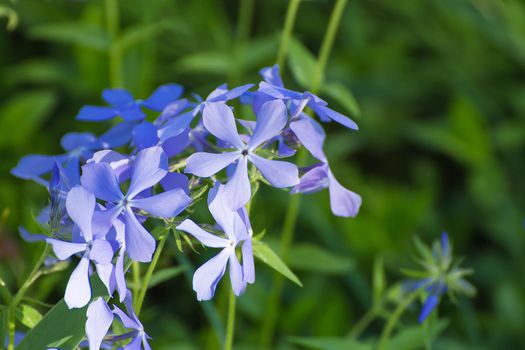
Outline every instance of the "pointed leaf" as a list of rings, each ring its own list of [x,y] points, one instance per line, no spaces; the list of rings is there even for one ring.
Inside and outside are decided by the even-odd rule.
[[[263,262],[271,267],[278,272],[298,285],[302,287],[302,283],[299,279],[288,267],[274,251],[267,245],[261,241],[253,240],[253,255]]]
[[[19,321],[26,326],[31,329],[35,327],[42,318],[42,316],[39,311],[30,306],[26,304],[22,304],[16,312],[16,316]]]

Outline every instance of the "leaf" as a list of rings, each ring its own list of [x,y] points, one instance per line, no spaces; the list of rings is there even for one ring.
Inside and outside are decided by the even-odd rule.
[[[123,32],[115,43],[115,45],[124,51],[145,41],[150,40],[164,32],[169,32],[180,33],[185,31],[184,27],[170,19],[171,20],[165,20],[152,23],[146,23],[137,25]]]
[[[262,242],[257,240],[253,240],[253,252],[254,256],[280,273],[293,282],[302,287],[302,283],[298,278],[288,267],[281,259],[269,246]]]
[[[431,325],[427,335],[423,326],[419,325],[420,326],[405,327],[388,342],[387,350],[416,350],[424,348],[425,344],[425,338],[427,337],[431,340],[436,338],[448,325],[448,320],[438,320],[435,324]]]
[[[302,244],[295,244],[289,255],[288,264],[294,269],[319,273],[326,274],[345,274],[351,271],[354,267],[354,263],[352,259],[346,256],[338,255],[313,244],[304,243]]]
[[[42,317],[42,316],[39,311],[30,306],[26,304],[22,304],[18,310],[16,312],[16,316],[20,322],[29,328],[33,328],[41,321]]]
[[[291,337],[286,340],[293,344],[302,346],[310,349],[327,350],[339,350],[343,349],[348,350],[372,350],[373,348],[371,344],[365,344],[349,338],[325,337],[314,338],[300,337]]]
[[[290,42],[288,60],[288,64],[294,78],[298,83],[302,87],[306,89],[310,88],[315,75],[316,65],[316,60],[314,56],[299,40],[292,38]]]
[[[361,112],[358,104],[353,94],[347,87],[342,84],[338,83],[324,83],[322,87],[321,91],[332,98],[337,102],[343,106],[351,116],[355,116],[357,117],[361,115]]]
[[[0,147],[5,146],[13,147],[22,145],[28,142],[36,130],[38,130],[45,117],[49,114],[56,102],[56,97],[53,92],[44,90],[38,91],[34,91],[21,93],[12,98],[0,108],[0,130],[9,131],[4,133],[2,138],[0,138]]]
[[[231,62],[231,56],[221,51],[209,51],[207,52],[200,52],[184,56],[184,57],[176,62],[175,69],[185,72],[191,72],[215,74],[220,75],[224,75],[229,73]]]
[[[16,350],[26,350],[45,349],[49,347],[56,347],[62,350],[71,350],[75,349],[85,336],[86,311],[89,304],[82,308],[69,309],[63,299],[49,311],[35,327],[30,330],[17,347]],[[107,295],[107,290],[97,277],[90,278],[94,298]]]
[[[173,267],[161,269],[160,269],[153,274],[148,285],[148,288],[151,288],[157,285],[167,281],[179,275],[184,272],[187,268],[187,266],[177,266]]]
[[[385,273],[384,268],[384,262],[383,257],[379,256],[374,259],[373,274],[373,302],[374,306],[379,307],[382,301],[384,292],[386,285]]]
[[[107,34],[102,28],[75,21],[76,22],[71,22],[51,23],[33,26],[29,28],[29,36],[34,39],[39,39],[58,43],[82,46],[102,51],[107,51],[110,46],[110,40]]]

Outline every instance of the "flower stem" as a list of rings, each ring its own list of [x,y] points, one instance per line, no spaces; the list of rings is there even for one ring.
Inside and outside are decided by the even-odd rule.
[[[25,294],[27,290],[35,281],[39,276],[39,271],[49,253],[49,249],[50,249],[48,244],[46,244],[41,254],[38,259],[29,275],[23,284],[13,298],[11,306],[14,307],[21,301]]]
[[[133,289],[133,304],[134,308],[136,307],[139,293],[140,293],[141,280],[140,265],[137,261],[133,261],[131,267],[132,268],[133,286],[132,291]]]
[[[332,49],[335,38],[339,25],[347,0],[337,0],[333,10],[331,16],[328,26],[320,51],[318,58],[315,72],[311,88],[312,92],[317,93],[323,81],[326,65]]]
[[[235,315],[236,301],[236,297],[232,289],[229,290],[228,314],[227,323],[226,336],[224,346],[224,350],[231,350],[233,346],[234,331],[235,325]]]
[[[410,294],[405,298],[403,302],[398,305],[398,306],[390,316],[387,321],[387,323],[382,332],[378,346],[378,350],[382,350],[386,349],[386,345],[387,345],[390,338],[391,333],[398,322],[400,317],[408,306],[417,299],[423,290],[417,290]]]
[[[168,232],[160,238],[157,248],[154,254],[153,258],[143,279],[142,280],[142,285],[139,291],[134,309],[137,315],[139,315],[141,310],[148,287],[153,273],[155,269],[161,254],[166,242],[168,236]]]
[[[337,30],[347,0],[337,0],[329,22],[317,62],[314,80],[313,81],[311,91],[315,94],[319,88],[333,44]],[[261,330],[261,342],[263,346],[270,347],[273,340],[280,301],[281,292],[284,285],[284,277],[278,274],[275,274],[273,287],[270,292],[267,310]],[[280,248],[281,257],[285,262],[289,252],[294,235],[300,204],[300,196],[296,195],[291,197],[287,209],[281,237]],[[299,1],[292,0],[289,7],[285,24],[285,28],[278,57],[278,63],[284,62],[287,51],[287,47],[290,39],[297,8],[293,9],[292,6],[298,6]],[[306,149],[302,148],[298,151],[297,165],[301,166],[306,162],[307,156]]]
[[[367,311],[363,316],[354,326],[348,333],[348,337],[354,339],[358,338],[362,333],[377,316],[379,312],[377,308],[372,307],[372,308]]]
[[[124,85],[122,74],[122,50],[120,46],[116,44],[117,39],[119,35],[119,13],[118,0],[105,0],[106,22],[107,31],[111,41],[111,44],[109,50],[109,75],[111,87],[123,87]]]
[[[288,48],[291,38],[293,29],[295,22],[296,16],[301,0],[290,0],[286,15],[284,27],[282,34],[278,53],[276,61],[280,68],[281,74],[284,70],[284,65],[286,57],[288,52]]]
[[[15,312],[13,308],[8,309],[8,341],[7,350],[14,350],[15,327]]]
[[[14,338],[16,325],[15,320],[15,311],[18,304],[22,299],[30,286],[36,281],[40,275],[40,269],[49,253],[49,245],[45,244],[44,248],[41,254],[35,264],[29,275],[18,291],[14,296],[9,306],[8,317],[8,328],[9,334],[8,345],[7,350],[14,350]]]

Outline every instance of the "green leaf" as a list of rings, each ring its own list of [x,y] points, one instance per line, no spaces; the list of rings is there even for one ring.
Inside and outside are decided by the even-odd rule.
[[[167,281],[179,275],[184,272],[187,268],[187,266],[177,266],[173,267],[161,269],[160,269],[153,274],[148,285],[148,288],[151,288],[157,285]]]
[[[45,118],[51,111],[56,101],[56,97],[51,91],[39,91],[25,92],[15,96],[0,108],[0,130],[4,131],[0,140],[0,147],[10,146],[11,147],[21,146],[25,144],[30,140],[32,135],[37,131]]]
[[[294,269],[319,273],[326,274],[345,274],[351,271],[354,266],[353,260],[347,256],[338,255],[313,244],[304,243],[302,244],[295,244],[289,255],[288,264]]]
[[[288,267],[281,259],[269,246],[262,242],[257,240],[253,240],[253,250],[254,256],[280,273],[293,282],[302,287],[302,284],[298,278]]]
[[[75,349],[85,336],[85,328],[87,305],[82,308],[75,308],[70,310],[63,299],[50,310],[34,328],[30,330],[17,347],[17,350],[27,350],[44,349],[50,347],[56,347],[62,350],[71,350]],[[90,278],[94,298],[107,295],[107,290],[97,277]]]
[[[353,94],[347,87],[342,84],[338,83],[324,83],[322,87],[321,91],[332,98],[338,103],[345,108],[350,115],[358,117],[361,113],[358,103]]]
[[[110,40],[107,34],[102,28],[75,21],[73,22],[66,22],[45,24],[29,27],[29,36],[34,39],[39,39],[59,43],[76,45],[90,48],[102,51],[107,51],[110,46]]]
[[[308,348],[308,349],[327,350],[339,350],[343,349],[348,350],[372,350],[373,348],[371,344],[365,344],[349,338],[325,337],[314,338],[300,337],[291,337],[287,339],[290,343]]]
[[[210,74],[225,75],[229,73],[231,65],[231,56],[225,52],[219,51],[209,51],[207,52],[200,52],[187,55],[177,61],[175,66],[177,70],[185,72],[208,73]]]
[[[416,350],[424,348],[427,336],[431,340],[436,338],[448,325],[448,320],[438,320],[435,324],[431,325],[427,333],[422,325],[403,328],[400,332],[390,339],[388,343],[387,350]]]
[[[316,59],[312,54],[301,42],[294,38],[290,41],[288,63],[293,76],[298,83],[302,87],[306,89],[310,88],[315,74],[316,64]]]
[[[19,321],[30,329],[35,327],[41,320],[42,316],[39,311],[30,306],[26,304],[22,304],[18,310],[16,312],[16,316]]]
[[[386,281],[384,267],[384,262],[383,257],[379,256],[374,259],[373,274],[373,302],[374,306],[378,307],[381,303],[383,298],[384,291],[386,286]]]
[[[148,40],[152,40],[156,36],[161,34],[164,32],[170,32],[179,33],[185,30],[180,24],[171,20],[165,20],[152,23],[146,23],[137,25],[123,32],[115,43],[115,45],[123,51]]]

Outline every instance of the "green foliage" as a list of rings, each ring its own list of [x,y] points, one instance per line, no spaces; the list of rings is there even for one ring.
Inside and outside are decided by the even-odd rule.
[[[338,181],[363,196],[363,207],[357,219],[342,219],[331,216],[326,192],[303,197],[293,249],[283,262],[299,273],[307,289],[285,282],[277,327],[275,349],[323,348],[321,341],[339,350],[359,346],[366,348],[385,322],[381,314],[357,340],[342,338],[379,298],[390,307],[402,300],[401,285],[391,286],[402,277],[401,269],[413,267],[414,235],[429,243],[444,229],[448,231],[465,267],[473,269],[472,281],[479,291],[473,302],[460,297],[455,303],[442,301],[439,312],[450,320],[450,327],[433,340],[431,349],[520,349],[525,325],[524,257],[525,167],[525,90],[522,83],[525,58],[525,6],[522,1],[434,0],[424,2],[348,1],[319,94],[336,110],[357,119],[360,130],[352,133],[330,122],[327,126],[326,152]],[[18,277],[29,270],[35,248],[18,237],[17,228],[20,224],[37,233],[33,218],[46,203],[46,190],[13,178],[8,172],[22,155],[29,153],[60,154],[59,138],[67,131],[101,132],[108,126],[77,122],[72,119],[83,104],[101,104],[100,91],[110,85],[109,50],[121,51],[123,84],[141,99],[162,83],[175,82],[185,85],[188,91],[204,92],[226,81],[231,85],[256,81],[259,68],[274,64],[287,2],[279,0],[256,1],[254,15],[243,46],[236,42],[239,2],[205,0],[183,1],[120,1],[119,33],[113,41],[107,29],[104,0],[55,2],[28,0],[2,2],[0,9],[0,213],[7,209],[0,222],[0,275],[10,291],[17,291]],[[175,251],[159,263],[164,277],[153,275],[151,283],[160,278],[141,316],[158,350],[189,343],[194,349],[214,348],[223,328],[220,323],[224,306],[219,289],[217,303],[196,303],[191,287],[191,274],[209,252],[198,255],[186,248],[186,236],[177,236],[184,255]],[[284,76],[286,86],[310,89],[315,62],[334,1],[301,1]],[[273,271],[256,264],[257,280],[239,300],[237,341],[251,345],[259,341],[257,327],[265,314]],[[251,211],[254,230],[268,229],[264,241],[279,240],[288,195],[271,191],[262,183]],[[51,304],[63,294],[68,272],[41,277],[28,294]],[[402,326],[393,332],[392,342],[402,336],[421,344],[416,327],[417,311],[412,306],[402,318]],[[46,315],[29,334],[45,335],[63,331],[81,332],[83,327],[60,319],[58,330],[43,328]],[[183,263],[186,282],[176,276],[174,264],[189,255]],[[7,309],[0,306],[0,331],[7,328]],[[5,30],[15,13],[19,24],[11,31]],[[314,263],[315,258],[330,261],[329,268]],[[292,335],[303,340],[287,342]],[[0,345],[7,333],[0,332]],[[21,349],[34,349],[25,342]],[[26,329],[18,320],[16,329]]]
[[[288,267],[274,251],[266,244],[261,241],[253,240],[253,253],[255,257],[275,270],[296,284],[302,287],[302,283],[299,279]]]

